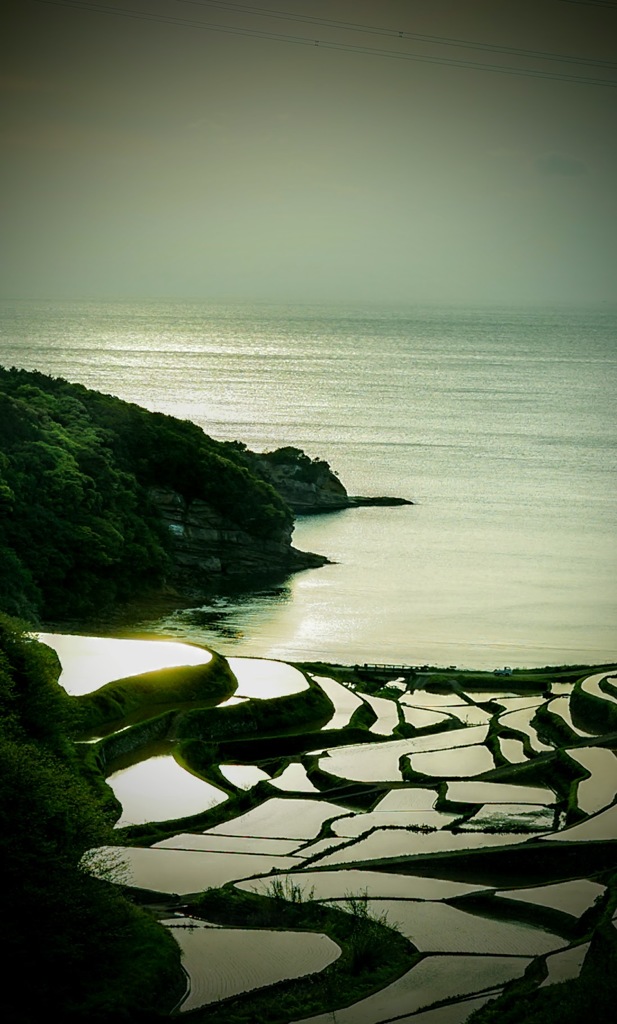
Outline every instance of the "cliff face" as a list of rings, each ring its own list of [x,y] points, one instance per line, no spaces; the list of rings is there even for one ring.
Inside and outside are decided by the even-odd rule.
[[[301,450],[293,447],[284,447],[275,451],[253,456],[255,469],[276,489],[295,514],[314,514],[364,506],[396,506],[414,504],[409,500],[397,497],[379,496],[370,497],[349,495],[346,489],[327,462],[317,459],[312,459]]]
[[[346,509],[361,504],[390,504],[393,500],[352,498],[327,464],[291,446],[260,455],[248,450],[243,443],[215,441],[194,423],[149,411],[114,397],[32,371],[0,368],[0,610],[35,621],[57,622],[80,619],[171,586],[184,597],[205,594],[222,585],[223,576],[243,577],[246,585],[261,576],[276,576],[325,563],[327,558],[295,550],[291,545],[294,515]]]
[[[149,490],[150,500],[172,539],[173,573],[171,581],[183,594],[195,596],[225,578],[269,576],[321,566],[329,561],[323,556],[291,547],[292,525],[282,526],[274,539],[259,538],[223,516],[204,500],[198,499],[189,500],[172,488],[157,487]],[[400,505],[413,503],[401,498],[351,496],[326,461],[312,459],[299,449],[287,447],[259,455],[244,448],[243,456],[253,473],[271,485],[296,515],[330,512],[366,505]]]
[[[207,503],[198,499],[189,502],[177,492],[168,488],[152,488],[149,493],[150,500],[173,539],[172,549],[174,566],[172,582],[184,593],[197,594],[224,577],[271,575],[324,565],[329,559],[319,555],[294,549],[290,542],[292,528],[282,532],[277,540],[269,540],[256,538],[222,517]]]
[[[296,515],[338,510],[350,507],[351,501],[344,486],[325,461],[311,458],[298,448],[287,447],[255,456],[255,467],[277,491]]]

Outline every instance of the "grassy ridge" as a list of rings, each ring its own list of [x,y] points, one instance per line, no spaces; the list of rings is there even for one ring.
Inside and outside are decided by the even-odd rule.
[[[213,652],[211,660],[203,664],[166,668],[115,680],[90,693],[73,698],[73,721],[75,730],[80,733],[101,733],[118,727],[137,723],[159,715],[166,710],[184,708],[188,705],[203,707],[213,707],[233,694],[237,685],[237,681],[226,660]]]

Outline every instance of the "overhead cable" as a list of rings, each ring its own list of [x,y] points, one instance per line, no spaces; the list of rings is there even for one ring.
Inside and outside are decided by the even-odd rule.
[[[215,24],[105,5],[88,3],[83,0],[33,0],[40,4],[81,10],[138,20],[167,24],[210,32],[216,32],[333,50],[405,61],[417,62],[449,67],[571,83],[609,88],[617,88],[617,80],[605,79],[530,68],[519,68],[506,65],[496,65],[439,56],[377,48],[319,38],[299,36],[234,26]]]
[[[610,69],[617,69],[617,61],[608,60],[513,47],[473,40],[412,32],[407,30],[389,28],[323,18],[221,0],[176,0],[177,3],[269,18],[315,25],[360,33],[412,40],[447,46],[466,48],[518,56],[532,57],[537,59],[579,64]]]

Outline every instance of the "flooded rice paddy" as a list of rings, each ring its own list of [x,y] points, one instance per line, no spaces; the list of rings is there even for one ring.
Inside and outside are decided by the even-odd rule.
[[[567,946],[567,941],[542,929],[518,923],[493,920],[466,912],[442,902],[421,904],[405,900],[369,899],[369,905],[376,914],[383,914],[407,936],[422,953],[473,953],[506,956],[518,956],[539,955]]]
[[[452,779],[474,777],[495,769],[495,763],[492,755],[487,746],[474,744],[467,747],[457,747],[453,749],[434,750],[412,754],[408,759],[412,770],[421,775]]]
[[[439,1001],[488,990],[495,991],[513,979],[522,976],[530,962],[529,958],[517,957],[446,955],[436,955],[423,960],[400,979],[356,1004],[336,1011],[336,1024],[377,1024],[394,1019],[399,1023],[399,1018]],[[303,1024],[332,1024],[332,1015],[328,1013],[301,1019]],[[441,1024],[441,1012],[437,1014],[435,1024]],[[465,1016],[459,1019],[464,1020],[470,1011],[466,1009]],[[414,1024],[418,1018],[413,1017]]]
[[[37,638],[56,651],[62,666],[59,682],[68,693],[74,696],[90,693],[111,681],[165,668],[204,664],[212,660],[211,652],[201,647],[173,641],[139,640],[78,636],[61,634],[39,633]]]
[[[578,824],[542,838],[547,838],[553,841],[577,842],[608,841],[614,840],[617,836],[617,804],[588,818]]]
[[[112,774],[107,781],[122,806],[122,814],[117,823],[118,828],[126,825],[165,820],[196,814],[226,800],[227,794],[209,783],[187,771],[177,763],[172,754],[153,757]]]
[[[348,726],[353,713],[363,705],[363,700],[345,686],[335,680],[326,677],[313,675],[313,680],[317,682],[334,705],[335,711],[328,723],[328,729],[340,729]]]
[[[182,1006],[183,1011],[214,1002],[268,984],[321,971],[340,956],[341,949],[327,935],[308,932],[211,928],[196,919],[184,918],[165,921],[182,950],[184,967],[191,980],[191,988]],[[208,964],[208,971],[203,970],[204,961]]]
[[[291,880],[301,888],[307,899],[309,895],[318,900],[343,900],[351,893],[363,893],[370,897],[387,899],[388,898],[419,901],[439,901],[483,890],[481,886],[456,881],[366,870],[353,869],[324,871],[306,869],[301,872],[281,876],[283,881]],[[238,887],[249,891],[265,893],[271,883],[267,878],[258,878],[238,883]]]
[[[238,681],[237,696],[265,700],[289,695],[307,689],[308,683],[306,676],[295,668],[283,662],[269,660],[248,658],[229,658],[227,661]]]
[[[568,756],[574,760],[589,772],[589,778],[583,779],[578,783],[577,800],[579,808],[586,814],[594,814],[614,801],[617,796],[617,758],[612,750],[596,747],[580,747],[575,749],[567,748]]]
[[[399,979],[350,1006],[336,1010],[337,1024],[378,1024],[394,1018],[400,1024],[461,1024],[471,1012],[538,960],[537,985],[553,984],[579,974],[589,944],[575,940],[559,922],[602,913],[607,893],[592,853],[617,839],[617,761],[608,736],[597,746],[592,722],[571,717],[570,689],[555,682],[540,695],[516,692],[516,672],[499,687],[469,695],[430,691],[430,675],[388,687],[313,675],[310,686],[323,692],[328,721],[269,732],[263,708],[276,710],[281,699],[304,700],[311,691],[307,674],[280,662],[230,658],[241,703],[207,711],[208,719],[228,729],[202,747],[213,759],[187,771],[181,738],[192,726],[191,712],[179,708],[164,737],[168,753],[150,758],[143,728],[131,725],[97,742],[101,763],[107,764],[108,781],[121,805],[119,847],[109,848],[120,881],[157,894],[158,904],[230,885],[263,896],[272,896],[272,882],[301,901],[322,900],[344,908],[351,894],[409,938],[423,957]],[[178,916],[166,922],[181,947],[189,982],[181,1011],[217,1003],[230,995],[266,987],[275,981],[323,972],[339,955],[339,948],[321,933],[216,926]],[[159,668],[152,648],[131,664],[115,661],[118,641],[47,637],[63,661],[62,682],[70,692],[85,694],[110,681]],[[606,674],[595,673],[577,685],[582,696],[614,703],[601,684]],[[261,709],[253,733],[244,723],[236,730],[231,715],[246,715],[247,706]],[[332,1012],[296,1018],[304,1024],[331,1024]],[[186,645],[160,642],[155,649],[166,658]],[[556,840],[568,855],[565,876],[554,853]],[[550,712],[538,738],[535,714],[543,706]],[[549,857],[538,878],[528,877],[526,863],[538,864]],[[174,658],[206,658],[210,654],[191,647]],[[144,826],[153,828],[147,842],[139,838]]]
[[[538,886],[528,889],[520,889],[495,893],[497,898],[501,897],[549,907],[572,915],[578,918],[605,892],[605,887],[586,879],[578,879],[550,885]]]
[[[586,955],[589,949],[589,943],[584,943],[556,953],[547,958],[546,963],[548,974],[539,987],[543,987],[576,978],[580,973]]]

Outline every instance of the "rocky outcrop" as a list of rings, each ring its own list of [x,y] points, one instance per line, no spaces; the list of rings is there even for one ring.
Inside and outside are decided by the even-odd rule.
[[[172,551],[174,566],[172,583],[185,594],[201,594],[225,577],[232,577],[274,575],[322,565],[329,560],[323,556],[298,550],[290,544],[291,529],[275,540],[256,538],[219,515],[212,507],[202,500],[188,501],[177,492],[168,488],[152,488],[149,493],[150,500],[173,538]]]
[[[268,482],[272,484],[296,515],[321,513],[363,506],[396,506],[414,504],[407,499],[383,496],[351,496],[325,460],[312,459],[301,450],[293,447],[286,447],[259,455],[252,455],[255,470],[260,472]]]
[[[256,537],[220,514],[208,503],[199,499],[189,501],[175,489],[158,487],[149,490],[150,501],[172,537],[171,552],[174,566],[171,582],[183,595],[198,596],[220,585],[224,578],[241,579],[274,576],[323,565],[329,561],[324,556],[298,550],[291,545],[292,525],[281,529],[275,539]],[[272,485],[296,515],[329,512],[366,505],[400,505],[413,503],[401,498],[351,496],[326,461],[311,458],[299,449],[289,447],[258,455],[244,448],[243,456],[250,471]]]

